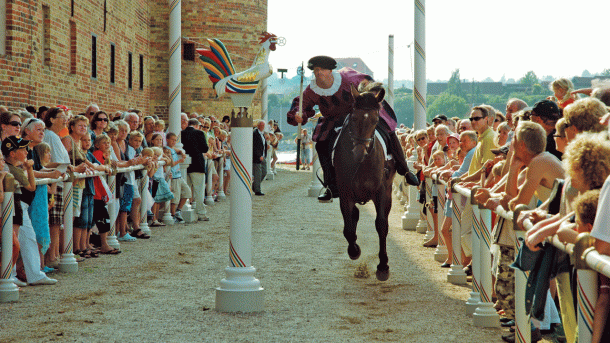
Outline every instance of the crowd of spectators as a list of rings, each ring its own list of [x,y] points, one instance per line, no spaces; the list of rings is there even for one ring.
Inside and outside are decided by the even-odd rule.
[[[610,102],[610,86],[575,91],[569,79],[557,79],[550,85],[554,95],[530,105],[520,99],[511,99],[507,102],[505,112],[484,104],[473,107],[466,118],[448,118],[443,115],[435,116],[429,128],[415,131],[401,126],[398,131],[407,158],[415,159],[414,166],[423,181],[426,176],[435,175],[448,183],[471,189],[477,187],[474,199],[479,206],[495,210],[501,205],[506,211],[513,211],[520,205],[527,205],[531,210],[521,212],[517,222],[523,230],[526,218],[535,225],[525,235],[525,249],[548,252],[556,248],[547,239],[555,235],[564,243],[575,243],[579,233],[588,232],[595,238],[595,247],[600,254],[610,255],[610,231],[607,226],[609,213],[610,191],[610,143],[608,125]],[[560,251],[555,254],[562,267],[547,274],[552,276],[547,294],[536,297],[538,312],[533,311],[532,341],[539,341],[543,333],[552,334],[568,342],[577,342],[577,325],[574,303],[577,291],[572,282],[575,276],[573,263]],[[512,266],[517,252],[515,233],[512,225],[497,215],[493,223],[493,271],[495,308],[501,316],[502,327],[515,326],[515,271]],[[435,247],[440,243],[439,236],[447,243],[448,257],[440,267],[450,268],[454,249],[460,249],[465,273],[471,274],[470,228],[461,227],[462,247],[451,247],[451,200],[446,203],[444,223],[437,223],[435,203],[426,198],[422,182],[419,200],[424,204],[423,211],[430,211],[438,232],[424,246]],[[593,327],[593,342],[606,342],[610,340],[610,323],[606,322],[610,292],[610,281],[600,273],[599,294]],[[503,334],[503,340],[514,343],[515,337],[514,331]],[[447,187],[447,199],[451,199],[451,188]]]
[[[115,229],[118,242],[134,242],[151,237],[142,229],[142,220],[146,220],[149,228],[184,222],[182,208],[189,201],[195,208],[196,220],[208,221],[204,197],[216,199],[220,190],[227,194],[230,175],[228,167],[231,152],[230,133],[230,117],[225,117],[221,123],[213,116],[182,113],[180,133],[167,132],[165,122],[155,116],[147,116],[137,109],[115,112],[104,112],[95,104],[91,104],[79,114],[64,106],[16,109],[0,106],[0,139],[2,156],[0,160],[0,197],[4,197],[3,182],[7,174],[11,174],[19,185],[14,194],[15,212],[13,218],[13,251],[11,279],[17,286],[57,284],[57,280],[47,276],[59,268],[64,238],[63,233],[65,207],[63,193],[69,174],[81,175],[73,182],[73,252],[78,263],[105,255],[117,255],[122,251],[109,245],[106,239],[113,225]],[[105,177],[118,170],[116,177],[116,193],[112,194]],[[159,212],[167,208],[171,212],[171,220],[162,220]],[[190,163],[184,176],[180,165],[190,156]],[[116,200],[118,212],[110,213],[108,203]],[[140,185],[146,174],[149,181],[147,185]],[[225,176],[222,185],[219,176]]]

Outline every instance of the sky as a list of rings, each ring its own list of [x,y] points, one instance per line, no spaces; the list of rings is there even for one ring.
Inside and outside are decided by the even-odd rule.
[[[487,0],[427,0],[426,5],[425,45],[426,55],[426,78],[430,80],[448,80],[454,70],[459,69],[462,79],[481,81],[488,77],[498,82],[502,77],[518,80],[529,71],[534,71],[539,79],[550,74],[555,78],[581,76],[584,69],[594,74],[610,68],[610,48],[604,44],[609,30],[610,0],[555,1],[539,0],[513,0],[509,1]],[[388,77],[388,35],[394,34],[394,80],[412,80],[413,46],[409,47],[414,41],[414,2],[405,0],[310,0],[304,1],[282,0],[268,0],[268,31],[286,39],[286,44],[270,54],[269,60],[275,70],[282,68],[288,69],[288,78],[295,75],[297,66],[316,55],[328,55],[336,58],[360,56],[373,72],[375,79],[382,80]]]

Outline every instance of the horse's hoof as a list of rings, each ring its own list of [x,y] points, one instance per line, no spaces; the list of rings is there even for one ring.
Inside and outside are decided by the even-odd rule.
[[[352,246],[348,246],[348,253],[349,257],[353,260],[357,260],[360,256],[361,254],[361,250],[357,243]]]
[[[389,268],[387,270],[383,271],[382,271],[378,269],[376,272],[376,276],[379,281],[384,281],[388,280],[388,279],[390,275]]]

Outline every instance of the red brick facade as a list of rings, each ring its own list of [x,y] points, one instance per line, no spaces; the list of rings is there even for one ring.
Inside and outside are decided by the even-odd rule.
[[[43,0],[6,0],[6,55],[0,55],[0,104],[12,107],[66,105],[76,113],[83,112],[89,103],[94,102],[107,112],[136,107],[147,113],[168,116],[168,32],[169,0]],[[224,41],[238,71],[248,68],[258,50],[258,34],[266,29],[267,0],[182,0],[182,30],[183,42],[194,42],[197,48],[206,41],[204,37],[218,38]],[[182,106],[185,111],[221,115],[230,113],[232,106],[228,96],[216,100],[209,80],[197,58],[193,61],[182,60]],[[114,49],[114,83],[111,82],[111,49]],[[257,106],[249,112],[260,117],[260,100]],[[95,61],[96,69],[92,68],[94,43],[96,48]],[[131,54],[131,73],[127,65]]]

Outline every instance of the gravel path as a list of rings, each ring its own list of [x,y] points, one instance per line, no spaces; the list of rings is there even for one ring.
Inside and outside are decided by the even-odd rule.
[[[280,170],[275,180],[263,182],[264,197],[253,197],[253,263],[257,270],[255,275],[265,289],[265,312],[256,314],[219,313],[214,310],[215,289],[223,277],[228,258],[229,200],[215,204],[207,211],[212,221],[153,229],[153,239],[122,244],[123,254],[90,259],[80,264],[78,274],[53,274],[60,282],[54,286],[26,287],[20,290],[20,302],[0,305],[0,342],[313,342],[500,342],[501,329],[480,329],[473,326],[471,317],[464,314],[464,304],[470,289],[446,283],[446,273],[433,258],[433,250],[421,247],[422,235],[401,229],[401,211],[396,203],[390,217],[388,251],[391,275],[387,282],[378,282],[374,276],[377,260],[378,241],[374,226],[374,208],[371,203],[361,207],[358,241],[363,255],[355,262],[347,257],[338,200],[328,205],[306,196],[311,180],[311,173]],[[370,278],[355,278],[355,272],[370,271]]]

